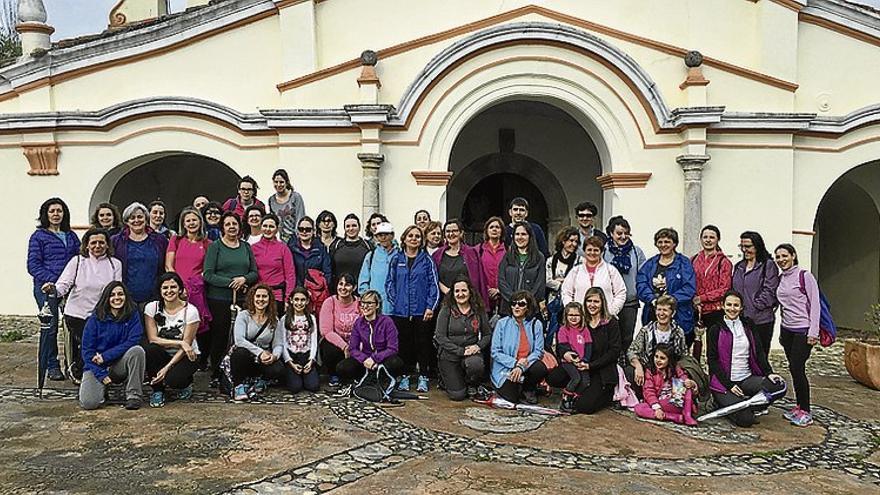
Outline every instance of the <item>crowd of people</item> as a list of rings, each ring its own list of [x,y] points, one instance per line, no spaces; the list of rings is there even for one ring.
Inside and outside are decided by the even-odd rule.
[[[102,405],[104,385],[125,382],[127,409],[140,408],[144,376],[150,382],[150,407],[192,396],[193,376],[201,370],[210,374],[210,384],[242,402],[278,383],[293,393],[319,390],[321,373],[328,375],[328,389],[345,396],[364,371],[383,367],[395,376],[398,389],[425,392],[438,385],[451,400],[485,399],[492,394],[512,403],[534,404],[555,387],[561,390],[560,410],[590,414],[620,402],[642,417],[694,425],[698,405],[712,399],[719,407],[738,403],[761,391],[778,392],[787,386],[767,361],[779,307],[781,311],[780,341],[787,357],[798,405],[784,416],[797,426],[810,426],[810,385],[804,368],[819,332],[819,291],[815,277],[799,266],[795,247],[783,243],[770,255],[759,232],[746,231],[738,237],[742,258],[735,266],[719,246],[722,231],[710,224],[701,229],[699,253],[680,254],[677,230],[662,227],[653,237],[656,254],[649,256],[631,240],[631,224],[621,216],[610,218],[604,231],[595,224],[598,208],[589,201],[575,206],[576,226],[563,228],[550,239],[529,217],[529,202],[522,197],[511,200],[506,219],[495,215],[485,222],[480,243],[466,244],[464,224],[456,219],[436,222],[426,210],[415,211],[412,224],[399,230],[378,212],[364,222],[354,213],[345,214],[341,227],[335,214],[325,210],[310,218],[285,169],[272,174],[274,192],[265,203],[257,199],[257,182],[249,175],[240,180],[237,193],[222,203],[198,195],[170,227],[164,202],[132,203],[121,210],[111,203],[99,203],[81,240],[71,229],[69,208],[61,198],[50,198],[40,207],[38,228],[30,238],[27,263],[38,308],[63,298],[62,313],[74,359],[63,371],[56,356],[48,364],[49,379],[80,382],[80,404],[88,410]],[[729,416],[738,426],[751,426],[766,409],[751,406]]]

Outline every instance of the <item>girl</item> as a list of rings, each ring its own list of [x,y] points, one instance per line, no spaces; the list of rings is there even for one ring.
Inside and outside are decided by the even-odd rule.
[[[98,229],[104,229],[108,231],[110,238],[121,231],[121,220],[119,211],[117,207],[110,203],[105,202],[98,204],[91,217],[91,227]]]
[[[302,287],[296,287],[291,295],[286,313],[280,325],[283,337],[282,358],[285,364],[286,385],[291,394],[296,394],[304,389],[315,393],[319,387],[319,376],[316,362],[318,333],[317,323],[314,316],[308,309],[309,301],[308,291]]]
[[[565,323],[558,331],[558,341],[556,349],[562,368],[568,376],[569,381],[562,391],[562,401],[559,409],[566,412],[573,412],[575,399],[590,385],[589,371],[585,364],[589,362],[592,356],[592,338],[590,330],[586,323],[586,318],[583,307],[580,303],[570,302],[565,307],[563,312]]]
[[[262,393],[266,387],[266,379],[277,379],[283,376],[284,368],[280,361],[284,347],[282,327],[278,325],[276,306],[271,302],[272,296],[271,288],[264,284],[258,284],[248,292],[246,308],[237,315],[234,328],[234,341],[235,347],[229,358],[229,363],[233,387],[233,400],[238,402],[248,400],[250,391],[244,381],[251,377],[259,377],[252,390],[256,394]]]
[[[177,390],[177,398],[184,400],[191,397],[193,376],[198,367],[200,350],[195,338],[200,322],[200,317],[198,309],[180,298],[184,291],[184,284],[180,276],[173,272],[168,272],[159,277],[159,289],[160,299],[147,304],[144,311],[145,318],[146,336],[149,342],[145,347],[148,376],[152,377],[150,383],[153,389],[150,399],[150,407],[162,407],[166,404],[165,387],[167,386]]]
[[[430,214],[427,210],[422,209],[417,211],[414,215],[414,224],[416,225],[424,232],[429,223],[432,221]]]
[[[691,258],[696,278],[696,294],[693,299],[693,305],[699,317],[706,329],[720,322],[723,317],[721,300],[724,294],[731,288],[732,278],[732,263],[722,251],[719,244],[721,233],[717,226],[707,224],[701,231],[701,239],[702,250]]]
[[[637,416],[648,419],[667,420],[680,424],[694,426],[698,423],[691,415],[696,411],[693,395],[696,390],[696,384],[677,364],[674,353],[668,344],[659,344],[655,349],[653,361],[654,366],[647,371],[643,388],[644,401],[635,406],[634,411]],[[679,383],[684,387],[683,397],[679,397]]]

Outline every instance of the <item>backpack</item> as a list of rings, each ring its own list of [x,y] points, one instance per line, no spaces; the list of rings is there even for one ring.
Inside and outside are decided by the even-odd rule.
[[[824,347],[829,347],[835,342],[837,334],[837,329],[832,317],[829,303],[827,299],[820,289],[819,291],[820,301],[819,338],[820,344]],[[800,292],[807,298],[807,313],[811,312],[811,303],[806,291],[805,282],[805,270],[801,270],[799,274],[799,286]]]
[[[363,376],[355,385],[352,390],[352,395],[359,399],[368,402],[392,402],[391,395],[397,382],[383,364],[379,364],[375,370],[366,370]]]

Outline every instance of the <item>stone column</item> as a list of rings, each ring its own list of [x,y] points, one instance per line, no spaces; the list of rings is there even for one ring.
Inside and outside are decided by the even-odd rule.
[[[681,155],[676,158],[677,163],[682,167],[685,181],[684,212],[683,233],[681,231],[679,251],[687,256],[691,256],[699,250],[701,246],[699,236],[702,225],[702,173],[706,162],[711,158],[707,155]]]
[[[379,211],[380,205],[380,187],[379,172],[381,165],[384,161],[384,155],[379,153],[359,153],[357,156],[362,164],[363,175],[362,188],[362,218],[364,222],[372,214]]]

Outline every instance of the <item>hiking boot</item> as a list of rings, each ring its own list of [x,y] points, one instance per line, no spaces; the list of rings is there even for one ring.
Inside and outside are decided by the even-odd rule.
[[[424,376],[418,376],[418,383],[416,389],[417,392],[422,393],[427,393],[429,389],[429,381],[428,377]]]
[[[193,394],[193,388],[192,383],[186,387],[177,391],[177,400],[187,400],[191,398]]]
[[[234,387],[233,400],[237,402],[242,402],[248,400],[249,396],[248,395],[248,391],[247,386],[243,384],[240,384]]]
[[[410,389],[410,379],[408,375],[406,375],[402,377],[398,383],[397,388],[400,390],[405,391],[409,391]]]
[[[522,398],[524,403],[532,405],[537,404],[538,401],[537,396],[535,391],[529,390],[531,391],[523,391]]]
[[[48,370],[47,374],[49,381],[62,381],[66,378],[59,368],[55,368]]]
[[[137,410],[141,408],[142,404],[142,400],[138,397],[131,397],[126,400],[124,407],[127,410]]]
[[[150,407],[155,408],[164,407],[166,403],[165,393],[162,391],[155,391],[150,395],[150,399],[149,403]]]
[[[808,412],[801,410],[799,415],[791,419],[791,423],[796,426],[801,427],[807,427],[813,424],[812,415]]]

